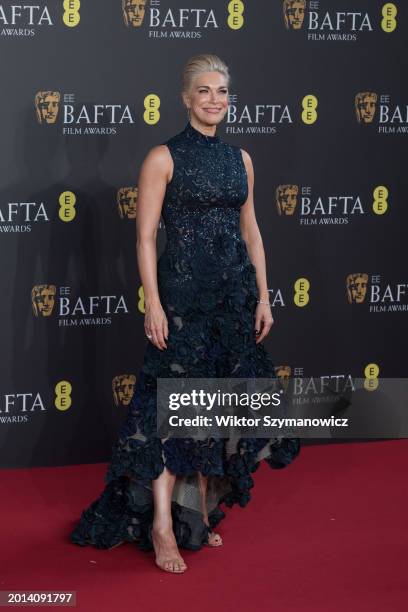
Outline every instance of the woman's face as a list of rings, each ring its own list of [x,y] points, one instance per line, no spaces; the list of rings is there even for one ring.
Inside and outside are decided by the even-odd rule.
[[[201,122],[212,125],[216,125],[222,120],[228,109],[228,92],[227,81],[224,75],[216,71],[209,71],[197,75],[193,81],[189,95],[183,95],[185,104],[190,110],[190,118],[194,117]]]

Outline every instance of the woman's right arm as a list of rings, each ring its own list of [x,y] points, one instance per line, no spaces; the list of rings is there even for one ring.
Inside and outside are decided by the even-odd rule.
[[[166,316],[160,301],[157,280],[157,249],[156,244],[157,230],[159,222],[167,183],[170,179],[173,169],[173,162],[167,146],[159,145],[152,148],[144,160],[140,169],[138,184],[138,193],[136,219],[136,249],[139,272],[144,291],[145,303],[145,319],[144,326],[146,334],[152,334],[150,341],[161,350],[167,348],[165,341],[168,337],[168,325]]]

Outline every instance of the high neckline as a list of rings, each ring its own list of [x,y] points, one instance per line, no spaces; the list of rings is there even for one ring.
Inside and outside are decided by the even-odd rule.
[[[217,135],[212,136],[204,134],[200,131],[194,127],[192,125],[190,121],[188,121],[184,130],[185,134],[190,138],[198,143],[210,145],[216,144],[220,142],[220,137]]]

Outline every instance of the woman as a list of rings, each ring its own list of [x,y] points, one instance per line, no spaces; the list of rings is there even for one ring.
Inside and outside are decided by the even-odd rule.
[[[145,298],[145,331],[149,341],[126,420],[120,430],[105,478],[106,488],[84,512],[70,539],[80,545],[91,544],[99,548],[111,548],[124,542],[137,542],[142,551],[154,549],[158,568],[175,573],[184,572],[187,568],[178,547],[197,550],[205,544],[215,547],[222,545],[221,536],[212,530],[225,516],[219,504],[246,506],[250,498],[249,490],[253,485],[252,474],[264,458],[273,469],[285,467],[298,455],[300,446],[298,438],[228,440],[212,438],[197,440],[170,437],[160,440],[156,430],[156,394],[158,377],[276,377],[271,359],[262,343],[273,323],[268,295],[264,249],[254,211],[253,194],[254,174],[250,156],[243,150],[222,140],[215,131],[228,109],[229,74],[227,66],[216,55],[202,54],[191,58],[184,69],[182,95],[190,119],[184,129],[164,143],[152,148],[142,164],[138,185],[137,232],[137,257]],[[161,213],[165,222],[167,238],[166,250],[156,262],[156,235]]]

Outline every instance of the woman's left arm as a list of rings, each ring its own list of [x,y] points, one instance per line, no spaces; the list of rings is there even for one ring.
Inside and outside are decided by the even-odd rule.
[[[248,196],[245,204],[241,207],[240,220],[241,235],[246,244],[248,253],[252,263],[256,269],[256,279],[258,290],[258,298],[263,301],[269,302],[269,297],[266,274],[266,268],[265,253],[261,234],[257,223],[254,206],[254,172],[251,158],[245,150],[241,149],[243,160],[246,168],[248,180]],[[258,302],[255,315],[255,331],[257,335],[256,343],[261,342],[265,338],[274,322],[271,311],[270,305]]]

